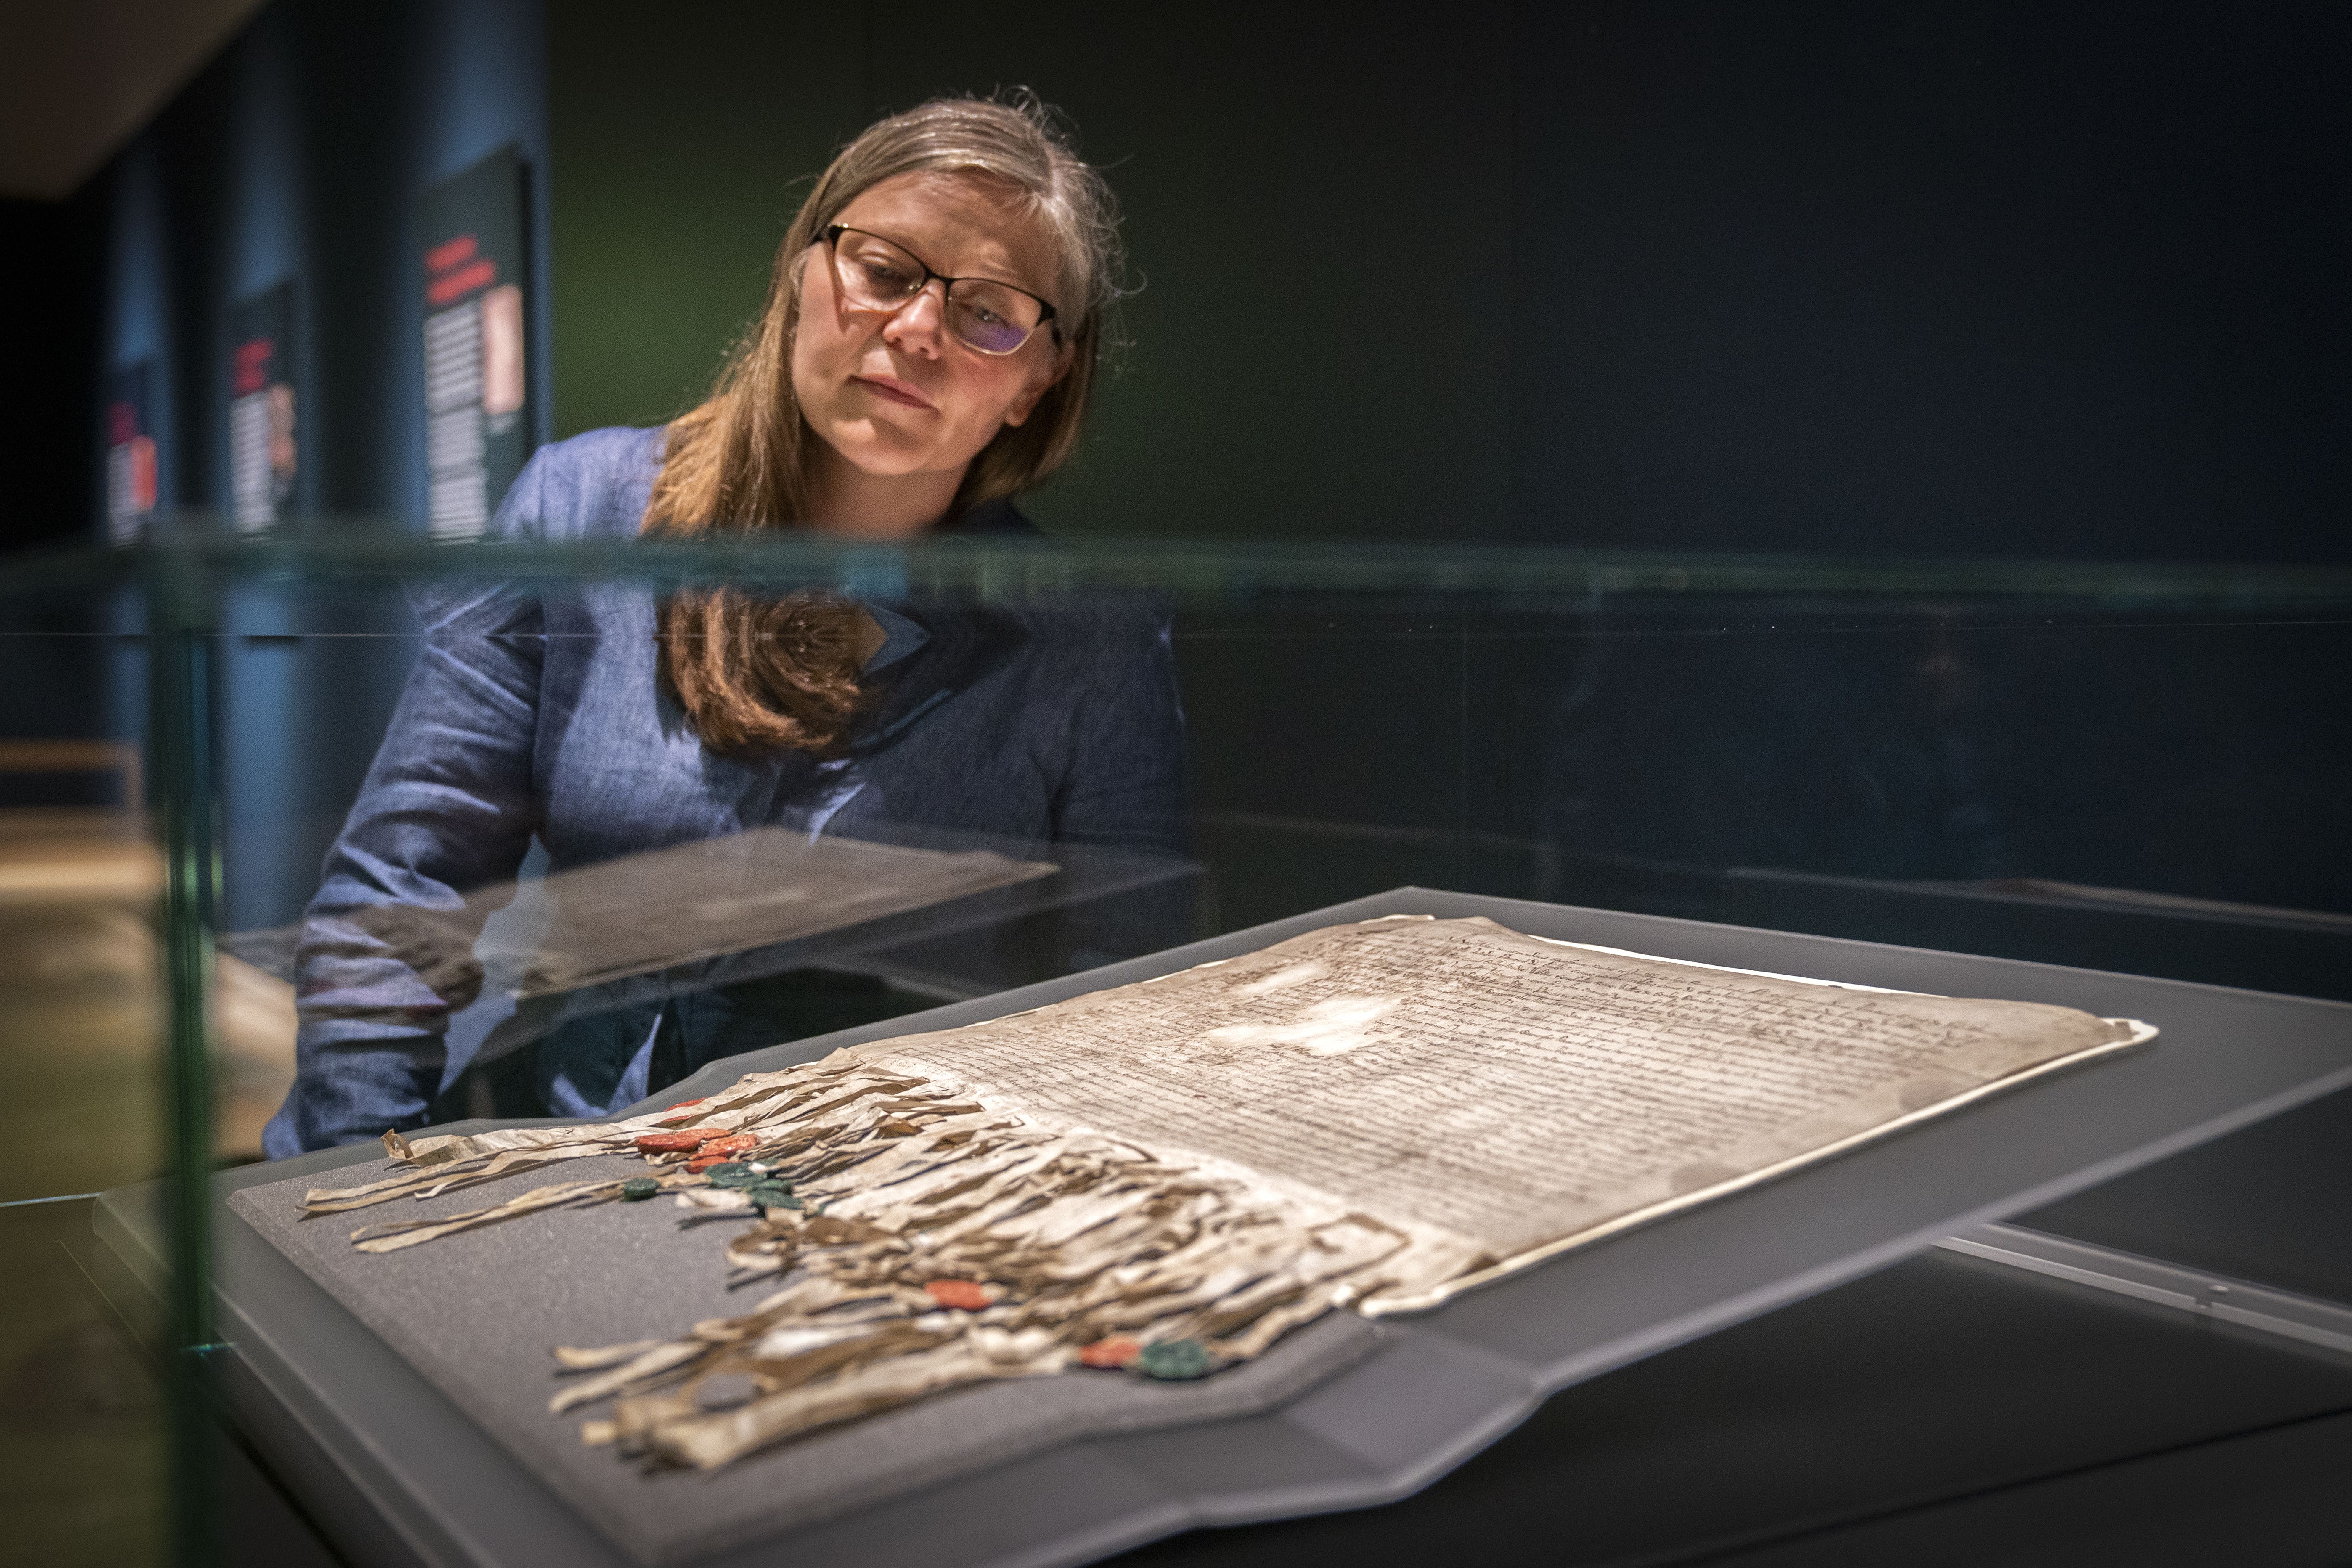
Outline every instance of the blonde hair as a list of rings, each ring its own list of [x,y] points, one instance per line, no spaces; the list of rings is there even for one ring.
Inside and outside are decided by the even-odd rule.
[[[1014,495],[1040,485],[1074,450],[1094,386],[1109,310],[1119,295],[1123,266],[1116,201],[1100,173],[1081,160],[1044,106],[1025,92],[1011,100],[939,99],[872,125],[840,152],[803,203],[780,246],[764,309],[731,353],[709,398],[673,422],[641,528],[648,534],[677,536],[805,523],[815,451],[793,391],[790,354],[800,307],[799,259],[858,195],[901,174],[940,173],[971,176],[1001,192],[1013,211],[1043,226],[1057,259],[1055,337],[1069,363],[1022,425],[1003,427],[968,466],[954,510]],[[860,615],[855,606],[805,593],[763,602],[730,588],[684,590],[663,604],[657,629],[662,673],[707,746],[732,753],[787,746],[823,752],[835,747],[858,710],[856,656]]]

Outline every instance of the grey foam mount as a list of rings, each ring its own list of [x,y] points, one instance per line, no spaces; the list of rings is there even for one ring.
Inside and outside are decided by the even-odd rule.
[[[2026,1085],[1809,1168],[1590,1247],[1413,1319],[1328,1319],[1255,1363],[1178,1392],[1082,1374],[970,1389],[788,1446],[714,1475],[646,1475],[576,1440],[574,1419],[546,1416],[549,1343],[670,1333],[674,1313],[744,1310],[717,1289],[719,1241],[617,1209],[549,1215],[377,1258],[341,1246],[344,1225],[292,1222],[287,1198],[320,1173],[376,1160],[373,1148],[335,1151],[221,1174],[215,1235],[220,1388],[242,1426],[341,1548],[365,1564],[885,1563],[985,1568],[1080,1563],[1179,1530],[1371,1505],[1414,1491],[1510,1429],[1549,1393],[1885,1266],[1955,1231],[2039,1205],[2352,1083],[2352,1006],[2189,984],[1703,923],[1406,888],[1102,969],[716,1063],[632,1114],[866,1039],[961,1025],[1253,950],[1317,927],[1390,914],[1484,915],[1519,931],[1702,962],[1916,991],[2046,1002],[2158,1025],[2157,1044]],[[99,1237],[134,1277],[159,1287],[164,1252],[152,1187],[110,1194],[98,1205]]]

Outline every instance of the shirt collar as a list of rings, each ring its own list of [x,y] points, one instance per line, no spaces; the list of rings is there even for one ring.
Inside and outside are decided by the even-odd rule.
[[[885,633],[885,641],[864,667],[862,673],[870,676],[908,658],[930,639],[924,628],[907,617],[879,604],[867,603],[863,606]]]

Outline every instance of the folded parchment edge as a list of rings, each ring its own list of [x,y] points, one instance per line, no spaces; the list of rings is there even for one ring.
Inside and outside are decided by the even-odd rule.
[[[2125,1031],[2125,1036],[2022,1068],[1765,1166],[1625,1213],[1409,1296],[1370,1295],[1354,1303],[1354,1310],[1366,1318],[1407,1315],[1438,1309],[1457,1297],[1568,1253],[1823,1161],[2034,1079],[2150,1043],[2160,1034],[2155,1026],[2135,1018],[2101,1018]]]

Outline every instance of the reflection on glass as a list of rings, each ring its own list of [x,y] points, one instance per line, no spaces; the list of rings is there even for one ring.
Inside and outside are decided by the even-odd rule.
[[[167,1544],[165,1396],[150,1363],[120,1331],[113,1309],[91,1289],[93,1190],[156,1178],[166,1162],[157,1058],[161,1016],[158,961],[149,913],[161,884],[161,865],[139,816],[141,759],[136,747],[101,740],[26,738],[0,743],[0,1057],[12,1068],[8,1113],[0,1154],[0,1458],[9,1478],[9,1552],[26,1561],[161,1563]],[[291,1027],[284,1033],[290,1077]]]
[[[1181,793],[1182,738],[1163,608],[1129,594],[1035,595],[1018,604],[882,590],[824,601],[863,641],[850,652],[843,704],[822,744],[718,746],[692,727],[663,675],[660,591],[638,584],[534,586],[428,582],[414,595],[428,637],[327,862],[288,973],[301,989],[300,1075],[264,1144],[273,1156],[412,1129],[451,1114],[600,1114],[619,1110],[717,1058],[1163,947],[1191,936]],[[658,431],[583,437],[535,460],[502,529],[555,509],[538,487],[597,462],[645,472],[659,449]],[[730,605],[790,607],[794,595],[732,590]],[[270,942],[243,932],[229,948],[268,963]]]

